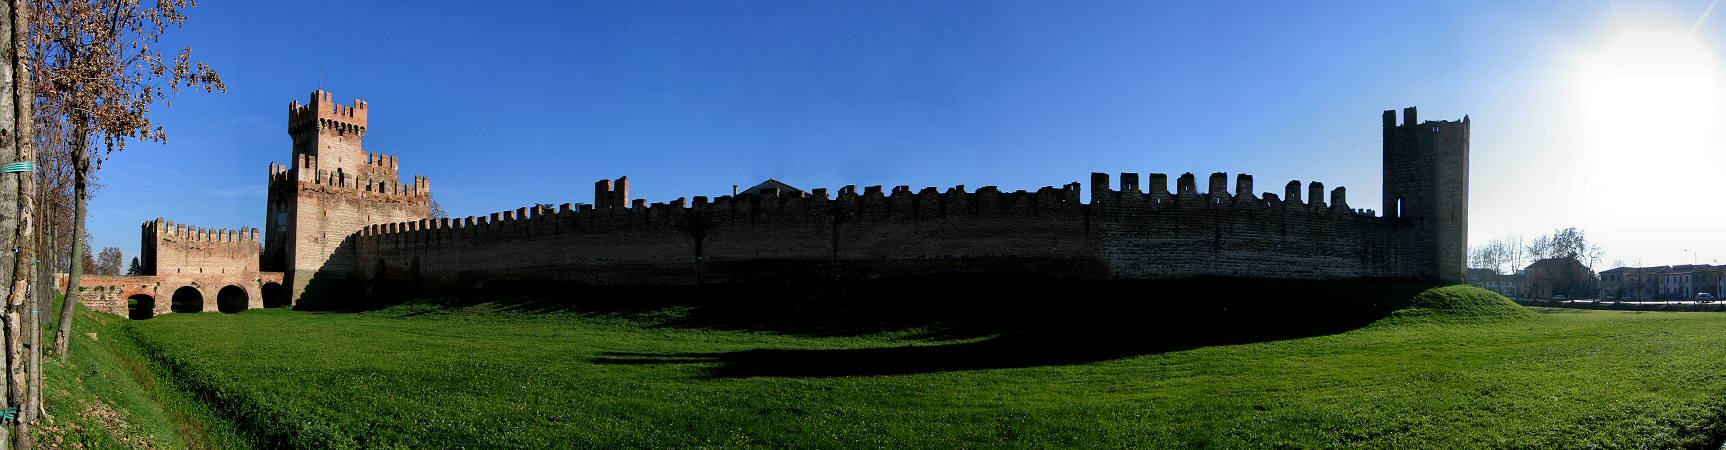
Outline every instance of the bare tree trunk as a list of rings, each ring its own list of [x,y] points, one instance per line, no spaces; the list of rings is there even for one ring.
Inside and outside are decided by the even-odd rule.
[[[21,366],[16,349],[21,348],[21,338],[25,335],[19,327],[18,311],[11,307],[18,293],[14,280],[28,279],[15,271],[21,250],[17,232],[21,229],[23,213],[12,209],[20,205],[18,193],[19,177],[9,174],[0,174],[0,289],[7,289],[3,312],[3,340],[5,351],[0,367],[6,369],[3,384],[4,398],[0,398],[0,409],[15,408],[24,385],[14,378]],[[6,56],[7,63],[0,67],[0,163],[10,163],[18,160],[19,152],[17,137],[16,97],[14,93],[20,83],[12,61],[16,47],[7,44],[0,53]],[[13,6],[9,1],[0,7],[0,36],[12,37]],[[0,422],[0,448],[11,448],[12,438],[23,433],[13,433],[12,424]]]
[[[19,215],[15,236],[14,278],[8,304],[13,313],[8,317],[16,317],[19,310],[27,314],[28,322],[21,344],[33,355],[40,355],[39,310],[35,305],[37,298],[30,294],[33,271],[36,258],[33,221],[35,189],[33,171],[18,173],[17,211]],[[10,17],[1,17],[11,22],[9,34],[13,69],[12,109],[15,127],[13,140],[17,152],[15,161],[35,163],[34,140],[34,95],[29,75],[28,12],[26,0],[9,0]],[[14,383],[21,383],[24,388],[12,390],[18,394],[10,403],[20,408],[15,444],[17,449],[28,450],[34,445],[30,428],[33,423],[32,404],[41,394],[39,358],[24,358],[24,351],[12,353]]]
[[[45,384],[43,379],[42,360],[44,353],[44,348],[42,312],[49,306],[53,295],[53,281],[52,261],[56,258],[42,252],[43,248],[51,249],[53,245],[52,235],[38,234],[37,239],[48,238],[48,244],[45,248],[39,245],[37,255],[45,260],[37,263],[34,293],[30,299],[31,321],[31,352],[30,356],[31,388],[28,408],[23,418],[32,425],[44,414],[42,397]]]
[[[82,273],[82,255],[87,244],[84,240],[87,199],[87,180],[89,160],[88,152],[89,118],[81,114],[77,114],[72,117],[71,158],[73,185],[73,219],[71,235],[70,262],[68,273],[68,280],[59,316],[60,322],[55,342],[56,356],[64,361],[68,356],[69,344]]]
[[[62,360],[68,359],[70,335],[72,330],[81,277],[83,269],[81,256],[86,243],[83,238],[87,208],[86,175],[88,169],[87,140],[83,137],[88,135],[82,124],[83,120],[79,120],[79,125],[74,125],[76,134],[73,138],[74,196],[74,216],[72,234],[71,261],[67,285],[60,313],[60,322],[56,338],[56,356]]]
[[[23,417],[26,422],[33,424],[45,414],[42,398],[44,383],[41,364],[44,353],[43,326],[43,311],[52,306],[55,290],[53,281],[55,270],[58,266],[58,258],[54,249],[57,245],[54,236],[53,222],[48,214],[51,209],[51,202],[44,200],[37,203],[36,220],[38,224],[37,245],[37,255],[40,259],[36,265],[34,291],[30,301],[31,319],[31,338],[30,370],[32,377],[29,383],[32,387],[27,411]],[[40,191],[41,183],[34,186]]]
[[[34,317],[27,304],[34,260],[34,230],[31,222],[34,209],[33,171],[0,174],[0,212],[10,208],[16,217],[0,222],[0,234],[4,234],[4,242],[12,252],[2,262],[0,277],[7,290],[4,319],[6,386],[4,402],[0,406],[14,411],[27,410],[30,396],[35,388],[30,381],[35,376],[24,355],[27,346],[34,347],[31,330],[20,316]],[[5,135],[0,144],[4,147],[0,162],[34,162],[33,145],[33,98],[29,84],[28,49],[25,44],[27,25],[23,0],[9,0],[0,6],[0,34],[9,40],[3,52],[8,58],[4,69],[4,98],[0,98],[0,132]],[[15,444],[16,448],[29,449],[33,443],[26,421],[18,420],[14,429],[0,428],[0,446]]]

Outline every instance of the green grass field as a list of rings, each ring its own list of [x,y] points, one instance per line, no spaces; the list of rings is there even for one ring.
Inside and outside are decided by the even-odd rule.
[[[1474,288],[1448,287],[1422,293],[1406,308],[1372,324],[1336,333],[1199,345],[1168,345],[1158,333],[1099,333],[1080,339],[1049,339],[1048,329],[1035,333],[953,333],[925,326],[816,332],[702,325],[688,320],[697,311],[676,307],[628,311],[510,312],[490,306],[402,306],[355,314],[256,309],[239,314],[175,314],[144,321],[86,321],[87,332],[119,334],[85,342],[92,353],[74,362],[138,358],[129,378],[173,387],[92,390],[79,395],[111,401],[138,433],[162,446],[240,446],[239,439],[309,448],[772,446],[776,447],[1284,447],[1458,448],[1695,447],[1717,444],[1726,424],[1726,314],[1529,310]],[[60,368],[50,382],[64,382],[76,373],[126,386],[123,363],[109,367]],[[1160,337],[1157,342],[1132,342],[1140,334]],[[198,398],[197,405],[175,403],[174,398]]]

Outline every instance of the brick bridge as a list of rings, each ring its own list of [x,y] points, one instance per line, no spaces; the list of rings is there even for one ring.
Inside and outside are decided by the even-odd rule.
[[[123,276],[84,275],[80,283],[80,302],[95,310],[136,319],[144,319],[167,313],[208,312],[234,313],[249,309],[289,306],[281,272],[252,272],[248,273],[189,274]],[[57,274],[55,282],[60,292],[65,292],[67,280],[66,274]]]
[[[92,309],[133,318],[147,318],[174,312],[237,312],[255,308],[290,306],[288,292],[284,286],[283,273],[259,271],[260,248],[257,229],[224,230],[193,227],[157,218],[143,224],[140,268],[145,275],[127,276],[86,275],[80,280],[79,301]],[[66,292],[67,280],[66,274],[57,274],[55,282],[60,292]]]

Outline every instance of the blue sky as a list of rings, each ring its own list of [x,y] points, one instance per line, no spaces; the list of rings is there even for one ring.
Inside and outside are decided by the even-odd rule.
[[[435,197],[456,217],[540,203],[589,202],[593,180],[629,175],[635,197],[664,202],[680,196],[715,195],[774,176],[799,187],[996,185],[1009,191],[1086,180],[1090,172],[1252,173],[1263,191],[1293,179],[1348,186],[1352,206],[1376,209],[1380,179],[1379,116],[1382,110],[1418,105],[1423,119],[1474,119],[1472,236],[1478,241],[1514,233],[1536,235],[1558,226],[1585,226],[1615,259],[1654,264],[1725,257],[1726,245],[1710,224],[1726,216],[1674,207],[1602,206],[1601,189],[1675,193],[1645,184],[1707,168],[1674,160],[1675,174],[1620,174],[1581,155],[1570,80],[1579,59],[1630,23],[1689,29],[1710,2],[1439,2],[962,2],[956,1],[618,2],[369,2],[203,2],[172,40],[219,69],[230,88],[226,95],[182,94],[155,116],[171,135],[167,145],[135,144],[105,163],[90,217],[95,247],[116,246],[136,256],[139,224],[158,216],[207,227],[263,226],[266,164],[289,156],[285,108],[321,86],[346,104],[358,96],[372,105],[368,149],[400,156],[404,174],[429,175]],[[1726,38],[1724,25],[1705,22],[1694,35],[1717,48]]]

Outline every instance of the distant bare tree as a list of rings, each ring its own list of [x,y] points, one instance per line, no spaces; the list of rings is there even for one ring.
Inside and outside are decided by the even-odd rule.
[[[1595,267],[1604,257],[1604,252],[1602,248],[1596,244],[1590,243],[1584,255],[1583,261],[1591,270],[1597,268]]]
[[[1588,254],[1591,247],[1583,232],[1576,228],[1572,227],[1556,230],[1551,237],[1551,257],[1558,258],[1572,258],[1583,262],[1588,258]]]
[[[429,199],[429,207],[430,211],[429,215],[431,219],[442,219],[450,217],[447,212],[438,201],[434,198]]]
[[[1523,270],[1529,262],[1525,244],[1522,235],[1518,234],[1511,237],[1507,238],[1506,243],[1513,275],[1517,271]]]
[[[1470,246],[1468,256],[1468,265],[1470,269],[1490,268],[1487,264],[1486,252],[1487,250],[1485,246]]]
[[[1574,227],[1556,229],[1552,234],[1539,236],[1527,246],[1527,251],[1531,257],[1536,259],[1571,258],[1583,263],[1591,268],[1604,256],[1603,251],[1596,245],[1588,241],[1584,232]]]
[[[95,257],[95,273],[102,275],[119,275],[121,269],[123,258],[123,254],[119,248],[110,246],[102,249]]]
[[[1510,245],[1503,240],[1495,239],[1485,244],[1477,246],[1470,250],[1470,264],[1472,268],[1479,268],[1492,270],[1496,274],[1503,274],[1504,266],[1508,264]]]
[[[85,247],[80,249],[81,251],[81,256],[79,260],[83,267],[95,268],[96,266],[94,257],[89,248]],[[85,242],[88,242],[88,237],[86,234]]]
[[[1537,260],[1549,258],[1553,251],[1553,246],[1550,237],[1543,235],[1536,238],[1527,245],[1527,252],[1530,258]]]

